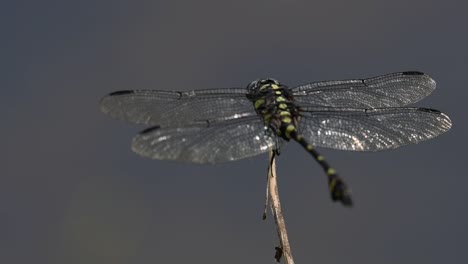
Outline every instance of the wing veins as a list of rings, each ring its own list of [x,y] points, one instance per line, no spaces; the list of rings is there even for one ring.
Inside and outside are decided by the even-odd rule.
[[[418,101],[430,94],[435,88],[435,81],[427,74],[416,72],[400,72],[363,79],[353,79],[337,81],[328,81],[314,82],[298,86],[291,89],[298,105],[307,105],[348,107],[361,107],[365,108],[378,107],[393,107],[404,106]]]
[[[229,88],[227,89],[210,89],[182,92],[147,90],[122,91],[110,94],[102,99],[100,105],[103,112],[121,120],[141,124],[165,126],[177,126],[189,124],[201,120],[205,120],[230,119],[243,116],[246,112],[249,116],[254,110],[251,102],[246,95],[246,89],[242,88]]]

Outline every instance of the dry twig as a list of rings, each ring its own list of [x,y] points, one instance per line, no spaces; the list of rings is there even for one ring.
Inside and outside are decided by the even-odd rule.
[[[294,262],[291,251],[290,245],[288,239],[286,227],[284,218],[282,212],[277,184],[276,167],[275,152],[273,149],[270,153],[270,163],[268,172],[268,176],[267,185],[269,196],[271,196],[270,204],[272,213],[274,218],[280,242],[280,247],[275,247],[276,251],[275,258],[278,263],[283,255],[286,264],[293,264]],[[265,201],[268,202],[268,193]],[[264,212],[264,218],[267,216]]]

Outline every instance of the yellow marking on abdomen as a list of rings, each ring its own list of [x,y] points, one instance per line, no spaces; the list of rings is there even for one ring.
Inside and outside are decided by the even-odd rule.
[[[330,190],[333,191],[337,182],[337,180],[336,179],[332,179],[332,180],[329,185]]]
[[[272,89],[276,89],[274,90],[279,89],[279,86],[276,84],[271,84]]]
[[[294,125],[290,124],[286,127],[285,131],[285,135],[288,139],[290,138],[290,134],[297,129],[296,128]]]
[[[278,106],[279,108],[285,110],[283,109],[287,109],[287,104],[283,103],[280,103]]]
[[[285,123],[291,123],[292,119],[290,117],[286,116],[282,118],[281,121]]]
[[[332,168],[328,168],[327,173],[326,171],[327,175],[332,176],[330,175],[335,175],[336,173],[336,171]]]
[[[320,155],[318,156],[317,157],[318,162],[319,161],[323,161],[324,160],[324,156]]]
[[[279,95],[276,99],[276,102],[285,102],[286,100],[284,97],[280,96]]]
[[[282,111],[278,114],[282,117],[285,116],[291,116],[291,113],[288,111]]]

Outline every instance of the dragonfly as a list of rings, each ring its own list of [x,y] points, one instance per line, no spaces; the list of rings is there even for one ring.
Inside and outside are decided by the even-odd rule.
[[[286,86],[274,79],[259,79],[252,82],[245,88],[224,88],[183,91],[139,90],[127,90],[112,92],[100,100],[100,110],[115,118],[134,123],[149,126],[133,138],[131,150],[145,157],[160,160],[172,160],[203,164],[215,164],[247,158],[271,151],[278,151],[282,145],[289,141],[296,141],[315,159],[325,172],[332,200],[340,202],[347,207],[352,205],[350,190],[335,170],[315,148],[319,147],[351,151],[381,151],[416,143],[433,138],[449,130],[452,124],[450,118],[445,114],[435,109],[406,106],[422,100],[436,88],[436,82],[427,74],[415,71],[405,71],[362,79],[337,80],[313,82],[293,87]]]

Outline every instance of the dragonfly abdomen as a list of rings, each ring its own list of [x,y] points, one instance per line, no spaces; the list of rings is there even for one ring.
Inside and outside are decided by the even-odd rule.
[[[311,154],[314,158],[320,165],[326,173],[331,194],[333,201],[338,201],[342,202],[346,206],[352,206],[352,201],[351,197],[350,192],[343,180],[338,175],[335,169],[334,169],[326,162],[325,158],[316,151],[313,145],[308,142],[299,134],[296,129],[290,128],[289,136],[300,144],[307,152]]]

